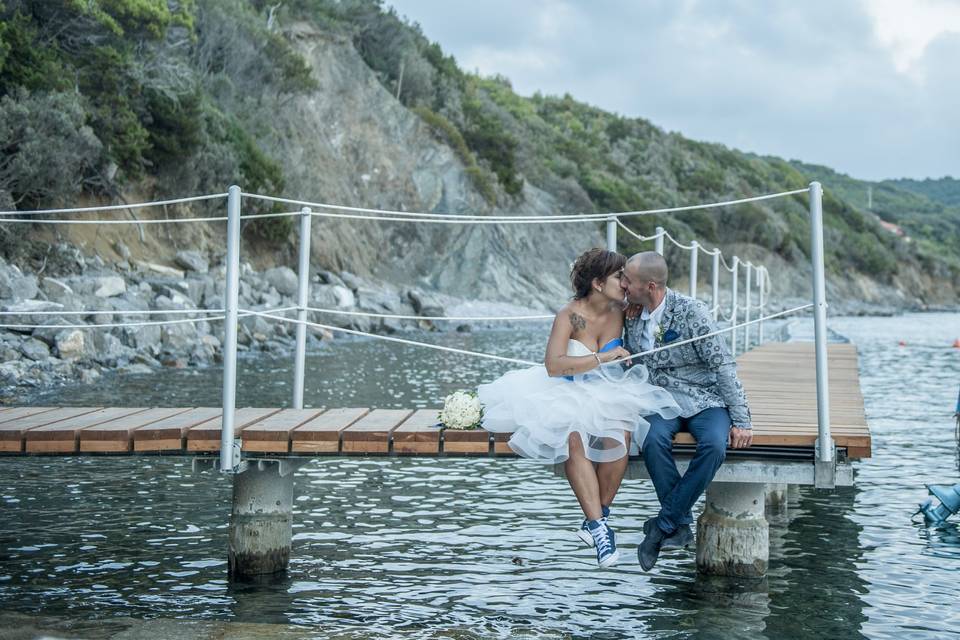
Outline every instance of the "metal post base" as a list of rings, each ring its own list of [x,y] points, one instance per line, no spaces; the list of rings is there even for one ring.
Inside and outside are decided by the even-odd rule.
[[[705,509],[698,520],[696,560],[698,571],[707,575],[758,578],[765,576],[769,561],[769,530],[767,521],[764,516],[764,485],[745,483],[713,483],[707,488]]]
[[[251,462],[246,469],[233,477],[233,503],[229,529],[228,563],[230,579],[243,581],[254,580],[285,571],[289,563],[292,533],[293,472],[282,473],[281,465],[272,461]]]

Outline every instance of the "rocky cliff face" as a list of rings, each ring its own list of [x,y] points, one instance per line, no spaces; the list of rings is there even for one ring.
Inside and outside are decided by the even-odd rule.
[[[552,195],[527,184],[521,200],[491,208],[473,186],[463,164],[449,147],[437,141],[419,117],[404,107],[385,90],[349,43],[301,24],[290,33],[310,64],[321,88],[312,95],[294,99],[278,111],[267,142],[273,156],[282,159],[289,191],[305,199],[370,208],[451,213],[513,213],[529,215],[553,215],[560,209]],[[566,296],[569,264],[579,251],[602,243],[601,225],[463,225],[373,222],[314,218],[312,248],[314,261],[334,270],[346,270],[400,284],[417,284],[462,297],[553,305]]]

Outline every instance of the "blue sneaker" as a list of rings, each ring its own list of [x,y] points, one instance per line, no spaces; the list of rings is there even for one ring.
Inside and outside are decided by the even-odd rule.
[[[594,540],[597,556],[597,561],[600,568],[606,568],[611,566],[617,562],[619,558],[619,552],[616,546],[614,530],[601,520],[588,521],[588,529]]]
[[[584,519],[579,529],[576,533],[579,538],[583,541],[586,546],[593,547],[595,543],[593,537],[588,528],[588,520]],[[606,525],[610,512],[610,508],[606,506],[602,505],[602,514],[601,521]]]

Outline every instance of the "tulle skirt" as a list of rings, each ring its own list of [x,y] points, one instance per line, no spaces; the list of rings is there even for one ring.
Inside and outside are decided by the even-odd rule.
[[[580,437],[587,458],[595,462],[611,462],[628,454],[627,433],[633,453],[641,446],[650,427],[644,416],[658,414],[667,420],[680,414],[680,407],[666,390],[647,382],[647,369],[640,364],[624,371],[617,365],[607,365],[596,370],[570,378],[548,376],[545,367],[539,366],[509,372],[493,382],[479,386],[478,395],[484,411],[482,425],[488,432],[513,433],[508,445],[519,455],[546,463],[563,463],[569,456],[568,438],[575,433]]]

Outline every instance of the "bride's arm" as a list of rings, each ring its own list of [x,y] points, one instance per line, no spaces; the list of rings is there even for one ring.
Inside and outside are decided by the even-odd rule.
[[[549,376],[553,377],[577,375],[585,373],[597,367],[600,362],[607,362],[619,355],[615,350],[596,355],[574,356],[567,355],[568,343],[574,332],[574,323],[581,323],[585,322],[582,317],[577,314],[568,307],[564,307],[555,318],[547,345],[544,364]]]

